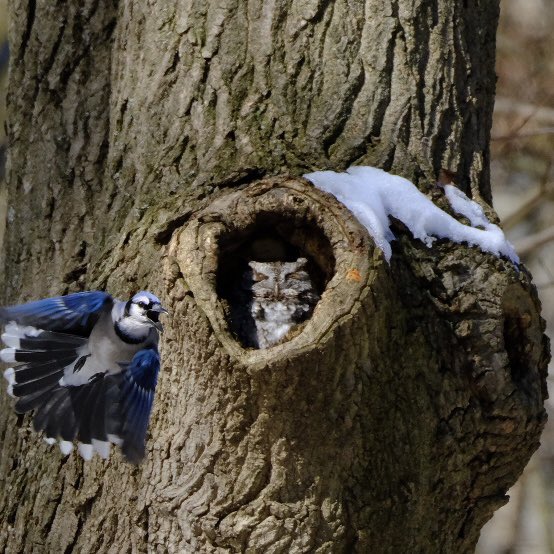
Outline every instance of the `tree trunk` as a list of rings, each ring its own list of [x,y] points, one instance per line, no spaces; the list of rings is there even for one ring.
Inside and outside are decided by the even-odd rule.
[[[460,187],[478,201],[490,201],[488,144],[494,92],[494,40],[499,2],[482,0],[324,2],[272,0],[184,2],[12,0],[10,25],[12,56],[9,99],[8,224],[2,260],[6,303],[81,289],[105,288],[122,299],[142,287],[159,294],[172,313],[161,344],[163,363],[144,464],[135,469],[118,455],[84,464],[75,454],[65,458],[42,442],[5,399],[0,417],[0,550],[8,552],[384,552],[472,552],[481,527],[501,504],[535,448],[544,422],[545,376],[548,350],[536,295],[526,270],[467,246],[441,241],[430,250],[398,226],[390,266],[346,208],[297,177],[306,171],[368,163],[408,177],[445,207],[440,191],[431,187],[441,166],[457,173]],[[229,327],[227,289],[235,276],[232,259],[269,229],[315,263],[324,294],[301,334],[266,351],[242,347]]]

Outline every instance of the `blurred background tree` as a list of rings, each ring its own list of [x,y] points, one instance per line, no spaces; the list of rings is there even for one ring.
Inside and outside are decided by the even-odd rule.
[[[493,132],[492,155],[493,196],[496,209],[503,219],[505,229],[535,277],[543,305],[543,314],[548,323],[547,331],[552,340],[554,333],[554,141],[554,37],[551,31],[554,26],[554,2],[550,0],[503,0],[498,38],[497,65],[498,83]],[[478,548],[478,554],[549,554],[554,552],[554,402],[549,400],[550,421],[543,435],[542,447],[536,454],[522,477],[510,493],[511,501],[497,513],[484,529]],[[0,243],[1,246],[7,216],[5,187],[2,182],[5,156],[4,106],[8,56],[7,33],[7,1],[0,0]],[[551,376],[549,381],[551,398],[554,394]]]
[[[492,136],[492,179],[494,206],[502,219],[504,228],[534,277],[543,306],[543,316],[547,321],[547,332],[552,342],[554,335],[554,36],[554,2],[550,0],[503,0],[497,40],[497,70],[498,79]],[[532,459],[521,478],[509,493],[511,501],[500,509],[482,531],[477,554],[552,554],[554,549],[554,391],[551,362],[549,382],[550,398],[547,404],[549,420],[542,436],[542,445]]]

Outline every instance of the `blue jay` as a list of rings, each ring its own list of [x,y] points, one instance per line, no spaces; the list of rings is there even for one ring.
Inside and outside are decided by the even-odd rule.
[[[80,455],[88,461],[96,451],[102,458],[108,458],[111,444],[119,445],[126,459],[132,463],[139,463],[144,456],[146,435],[160,364],[158,349],[159,332],[163,329],[158,317],[167,313],[156,296],[146,291],[137,292],[128,302],[115,299],[106,292],[91,291],[50,298],[0,309],[0,322],[6,325],[1,338],[7,347],[0,351],[2,362],[19,364],[5,370],[4,376],[8,382],[8,394],[17,399],[15,410],[20,414],[35,410],[33,422],[36,431],[43,431],[47,442],[54,445],[57,441],[64,456],[70,453],[76,439]]]

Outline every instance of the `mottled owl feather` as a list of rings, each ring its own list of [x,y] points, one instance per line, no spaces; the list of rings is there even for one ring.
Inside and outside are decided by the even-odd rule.
[[[292,262],[277,261],[273,262],[261,262],[253,261],[249,262],[249,273],[244,277],[251,286],[251,297],[250,314],[253,321],[252,332],[249,342],[259,348],[268,348],[283,341],[304,321],[309,318],[319,298],[307,269],[307,261],[304,257]]]

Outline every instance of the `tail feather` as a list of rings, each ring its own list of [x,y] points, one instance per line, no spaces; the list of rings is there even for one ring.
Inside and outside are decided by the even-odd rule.
[[[125,417],[134,418],[143,407],[145,400],[139,395],[132,404],[122,396],[123,375],[100,375],[90,383],[76,387],[60,386],[58,382],[63,369],[39,379],[22,384],[14,385],[15,392],[20,396],[15,407],[17,413],[25,413],[34,409],[33,426],[36,431],[43,431],[47,442],[51,444],[59,442],[61,452],[65,455],[69,454],[73,440],[78,440],[78,451],[85,460],[91,459],[95,452],[104,458],[108,457],[111,443],[120,445],[126,458],[133,463],[138,463],[144,455],[143,437],[135,437],[136,433],[125,424]]]
[[[93,382],[77,387],[60,387],[61,394],[52,401],[46,401],[44,405],[39,408],[36,418],[35,427],[39,430],[43,430],[49,439],[60,439],[60,448],[64,454],[68,451],[67,444],[74,440],[79,442],[78,451],[84,459],[88,460],[97,452],[103,459],[109,456],[111,442],[117,443],[119,437],[107,433],[115,428],[119,429],[119,425],[112,423],[110,417],[112,404],[117,403],[120,393],[120,379],[115,379],[111,376],[100,375]]]
[[[56,438],[60,435],[60,431],[62,420],[58,415],[58,411],[61,404],[63,404],[67,397],[67,391],[63,388],[60,387],[53,392],[51,399],[40,408],[35,415],[33,423],[36,430],[43,430],[46,436]]]
[[[79,451],[87,460],[96,452],[105,459],[109,453],[109,442],[117,442],[117,436],[109,435],[108,431],[119,431],[119,426],[115,420],[111,423],[110,414],[114,411],[109,408],[120,397],[119,381],[102,375],[90,383],[77,387],[69,387],[57,386],[42,394],[38,393],[20,400],[27,401],[26,408],[31,406],[36,409],[33,424],[35,431],[44,431],[46,437],[49,442],[60,440],[60,448],[65,455],[69,452],[68,445],[73,440],[79,441]]]
[[[35,417],[40,419],[34,425],[40,425],[44,427],[47,437],[54,439],[61,438],[62,441],[73,441],[77,436],[80,422],[76,414],[76,408],[87,393],[87,386],[82,387],[59,387],[63,394],[59,401],[56,405],[51,407],[51,411],[43,415],[40,409]],[[46,419],[46,424],[42,423],[42,418]]]
[[[114,426],[110,420],[110,406],[118,402],[120,395],[120,379],[107,376],[101,382],[102,386],[98,393],[90,421],[91,438],[91,443],[94,449],[101,457],[105,459],[109,457],[111,442],[117,443],[119,437],[115,437],[109,431],[113,430]]]
[[[123,414],[123,409],[121,399],[121,393],[122,381],[121,376],[115,376],[111,378],[118,381],[112,388],[108,394],[112,394],[111,400],[108,403],[108,408],[106,412],[106,427],[107,435],[110,441],[116,444],[121,444],[123,441],[123,423],[124,419]]]
[[[78,424],[73,407],[72,399],[70,395],[68,395],[69,400],[69,404],[63,412],[60,408],[60,411],[57,415],[62,421],[59,432],[61,438],[66,441],[72,441],[76,438],[78,430]]]
[[[77,438],[82,444],[90,444],[93,437],[92,431],[94,407],[97,403],[99,397],[102,393],[103,383],[103,378],[99,378],[94,381],[85,387],[87,390],[87,394],[82,403],[78,404],[77,418],[79,422],[79,428]]]
[[[95,398],[93,400],[92,414],[90,420],[91,420],[90,429],[92,440],[107,441],[106,420],[106,386],[107,384],[105,379],[100,379],[99,388]]]
[[[60,387],[65,393],[64,401],[59,404],[47,417],[54,421],[59,422],[56,426],[57,433],[48,435],[49,436],[56,439],[60,437],[65,441],[71,441],[78,437],[79,430],[82,424],[82,412],[81,408],[82,404],[90,393],[91,384],[78,387]]]
[[[55,407],[50,419],[59,422],[55,428],[55,432],[48,427],[45,430],[47,436],[54,437],[58,437],[67,442],[71,442],[75,438],[77,430],[72,398],[71,389],[63,388],[65,393]]]
[[[16,403],[15,408],[16,413],[23,414],[35,409],[42,405],[48,398],[52,394],[52,390],[58,386],[57,384],[50,387],[25,396],[20,397]]]

